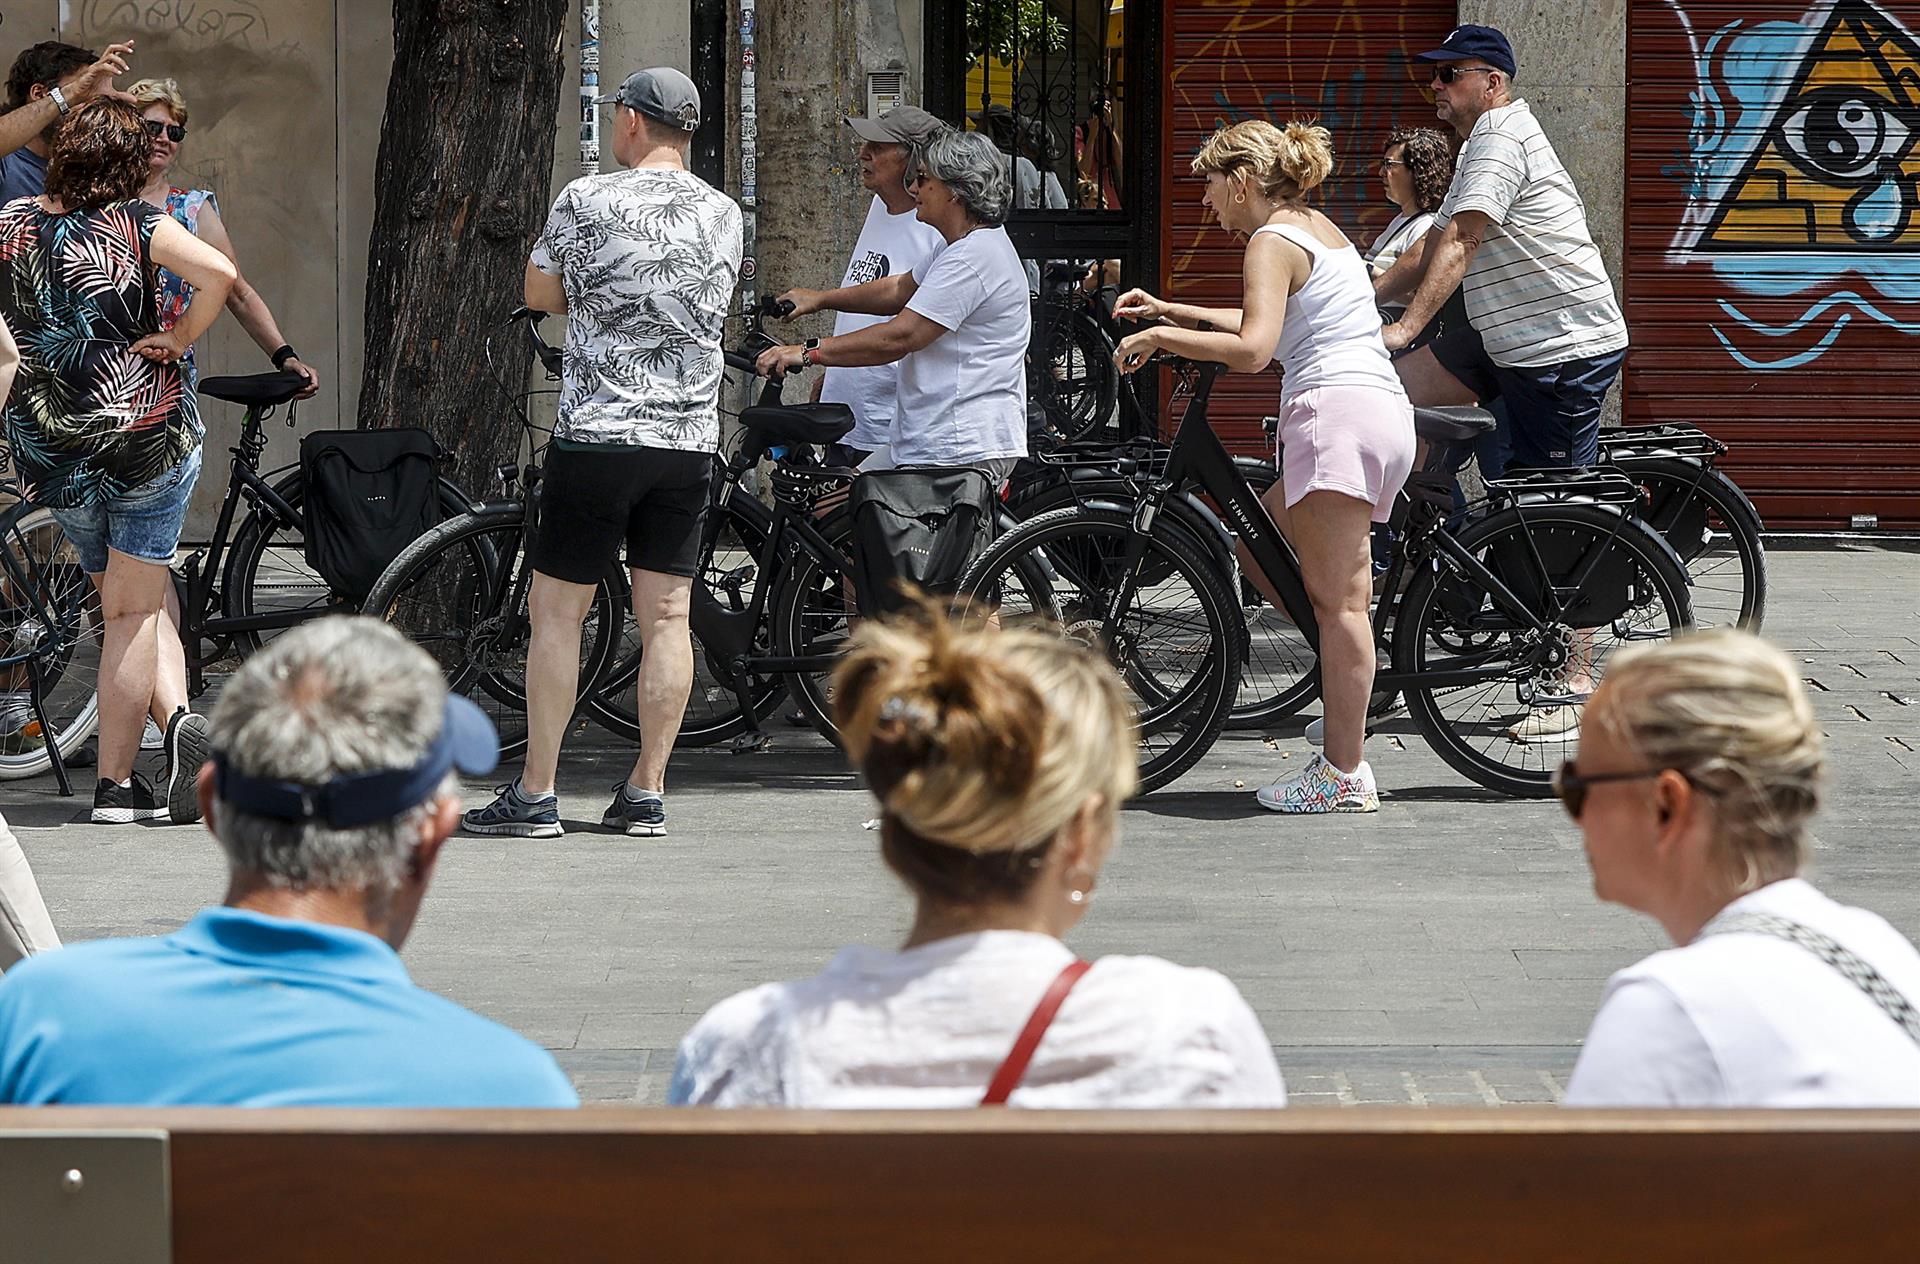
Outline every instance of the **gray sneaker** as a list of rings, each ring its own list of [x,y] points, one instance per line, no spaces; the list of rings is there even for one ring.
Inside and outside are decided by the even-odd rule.
[[[623,830],[629,837],[663,837],[667,833],[663,798],[659,794],[643,793],[638,799],[630,797],[625,781],[615,785],[613,800],[603,815],[603,826]]]
[[[464,832],[482,835],[539,838],[559,837],[565,834],[557,812],[557,796],[551,794],[535,799],[523,795],[517,780],[496,788],[496,800],[487,806],[470,810],[462,815],[461,826]]]

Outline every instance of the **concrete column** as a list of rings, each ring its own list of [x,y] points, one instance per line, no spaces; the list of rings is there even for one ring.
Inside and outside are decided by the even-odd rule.
[[[775,293],[793,286],[837,286],[865,215],[869,196],[860,186],[853,156],[856,142],[842,118],[865,110],[866,74],[893,69],[905,73],[907,100],[920,101],[921,0],[852,0],[844,4],[821,4],[814,0],[759,0],[757,36],[759,259],[762,293]],[[729,122],[729,190],[738,193],[737,124]],[[806,332],[826,332],[830,318],[819,317]],[[732,54],[737,69],[737,35]]]
[[[1594,0],[1576,10],[1550,0],[1460,0],[1459,20],[1500,28],[1514,45],[1517,67],[1513,90],[1530,104],[1584,200],[1590,224],[1617,294],[1623,293],[1623,255],[1625,236],[1627,104],[1626,77],[1627,0]],[[1618,425],[1620,401],[1618,389],[1610,393],[1604,425]]]

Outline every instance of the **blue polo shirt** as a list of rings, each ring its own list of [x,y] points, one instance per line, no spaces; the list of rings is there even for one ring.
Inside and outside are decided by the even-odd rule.
[[[0,205],[22,197],[36,197],[43,193],[48,161],[24,147],[0,157]]]
[[[0,978],[0,1104],[37,1104],[433,1107],[575,1107],[579,1098],[551,1056],[526,1038],[413,984],[390,945],[360,931],[222,907],[203,911],[173,936],[80,943],[31,957]]]

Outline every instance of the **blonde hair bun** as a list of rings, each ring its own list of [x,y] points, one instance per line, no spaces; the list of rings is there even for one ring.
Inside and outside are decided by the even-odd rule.
[[[1299,198],[1325,181],[1335,165],[1331,133],[1326,128],[1310,121],[1290,121],[1282,127],[1262,120],[1249,120],[1221,127],[1210,137],[1193,160],[1192,169],[1197,173],[1242,174],[1268,197],[1280,200]]]
[[[900,619],[863,622],[834,678],[836,721],[850,756],[863,772],[886,814],[921,839],[979,855],[1023,850],[1049,840],[1093,799],[1104,799],[1112,809],[1135,788],[1137,772],[1132,715],[1108,664],[1078,645],[1050,632],[958,627],[934,606],[924,603]]]

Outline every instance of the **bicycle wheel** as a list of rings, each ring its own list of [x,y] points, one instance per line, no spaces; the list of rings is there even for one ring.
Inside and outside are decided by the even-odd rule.
[[[850,576],[851,520],[843,510],[836,510],[816,523],[816,529],[842,560],[836,565],[826,565],[808,549],[797,549],[774,580],[770,637],[775,653],[782,656],[830,656],[836,660],[844,648],[858,614]],[[816,670],[788,673],[785,678],[786,691],[822,735],[839,746],[841,737],[833,720],[831,682],[832,666]]]
[[[686,748],[713,745],[747,731],[748,723],[737,695],[727,682],[726,664],[714,656],[728,651],[703,643],[698,629],[721,627],[747,619],[756,591],[772,577],[759,575],[758,566],[770,524],[770,512],[752,497],[740,492],[713,511],[719,519],[694,588],[693,643],[694,680],[675,747]],[[643,647],[635,623],[626,619],[606,679],[586,704],[595,722],[629,741],[641,741],[635,691]],[[786,689],[778,676],[754,676],[749,687],[755,714],[764,720],[774,712]],[[764,626],[771,603],[762,606],[762,628],[743,630],[762,651],[769,643]]]
[[[0,657],[11,658],[37,651],[43,706],[52,731],[49,736],[31,707],[30,677],[24,660],[0,667],[0,781],[31,777],[50,770],[49,738],[65,758],[73,754],[97,728],[97,685],[102,627],[97,593],[66,536],[47,509],[27,510],[0,539],[8,557],[0,569]]]
[[[1240,674],[1241,638],[1235,634],[1236,604],[1216,566],[1184,531],[1167,530],[1150,536],[1140,569],[1156,582],[1136,587],[1113,644],[1103,647],[1130,694],[1138,719],[1141,793],[1168,785],[1205,755],[1218,737],[1233,703]],[[995,542],[971,569],[962,585],[963,608],[979,615],[997,608],[1003,626],[1041,626],[1091,645],[1097,642],[1119,584],[1126,579],[1125,554],[1133,517],[1117,510],[1066,508],[1033,518]]]
[[[1664,537],[1685,565],[1690,582],[1690,598],[1697,626],[1758,629],[1763,619],[1769,578],[1759,515],[1746,495],[1721,471],[1679,458],[1630,459],[1619,467],[1642,487],[1645,501],[1641,516]]]
[[[1417,680],[1403,686],[1411,718],[1444,762],[1476,783],[1514,796],[1547,797],[1553,771],[1577,750],[1581,709],[1614,650],[1625,644],[1663,641],[1692,623],[1685,573],[1671,549],[1644,523],[1597,506],[1569,504],[1500,510],[1462,530],[1457,540],[1545,625],[1534,630],[1495,602],[1484,582],[1456,572],[1446,560],[1422,568],[1403,597],[1394,633],[1394,670],[1406,674],[1458,673],[1470,677],[1426,685]]]
[[[1118,384],[1112,358],[1114,347],[1097,322],[1084,311],[1049,302],[1038,305],[1029,368],[1030,388],[1046,414],[1049,424],[1063,442],[1077,442],[1099,431],[1113,420],[1118,398]]]
[[[379,578],[363,612],[393,624],[436,658],[452,690],[467,695],[486,712],[499,730],[502,758],[516,758],[526,750],[525,671],[530,629],[524,595],[514,609],[507,608],[518,578],[527,573],[524,510],[517,506],[467,513],[437,526],[407,547]],[[620,576],[612,567],[594,591],[583,628],[580,655],[579,697],[584,699],[602,679],[610,660],[621,617]]]
[[[284,517],[269,501],[257,501],[236,532],[225,563],[219,597],[220,613],[235,618],[274,613],[300,613],[311,618],[334,613],[356,613],[360,607],[331,590],[330,585],[306,562],[303,515],[305,482],[297,469],[273,487],[293,513]],[[243,631],[212,641],[205,675],[209,678],[208,693],[217,696],[217,682],[280,630]],[[449,521],[469,511],[468,499],[453,483],[442,478],[437,485],[442,518]]]

